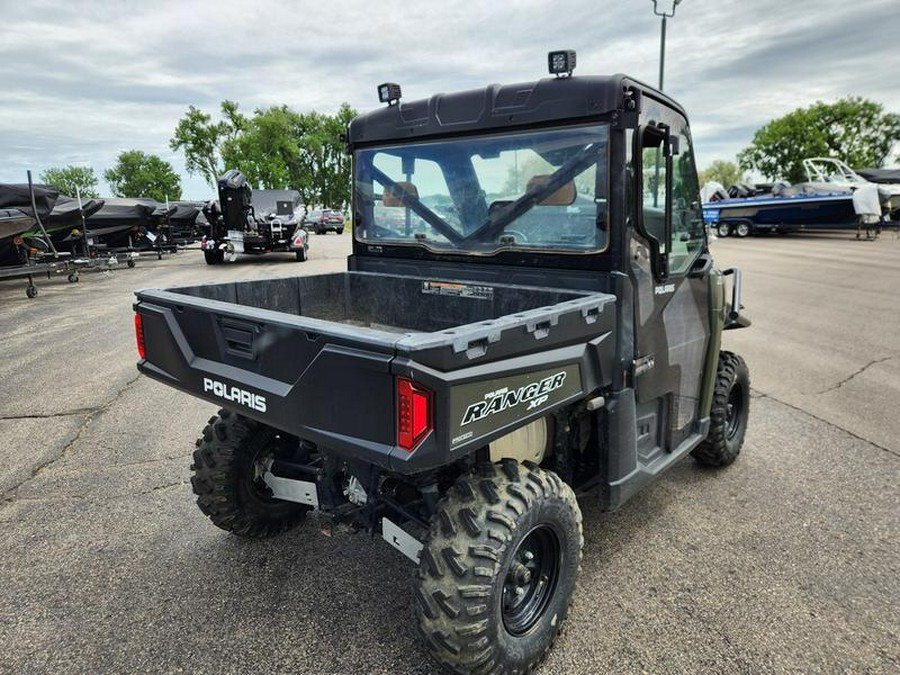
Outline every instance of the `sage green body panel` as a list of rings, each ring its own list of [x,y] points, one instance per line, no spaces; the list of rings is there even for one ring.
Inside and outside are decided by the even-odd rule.
[[[718,365],[718,358],[721,346],[721,341],[725,318],[725,287],[724,278],[720,270],[714,268],[710,271],[708,279],[710,287],[709,298],[710,335],[708,350],[706,356],[699,413],[701,419],[710,415]]]

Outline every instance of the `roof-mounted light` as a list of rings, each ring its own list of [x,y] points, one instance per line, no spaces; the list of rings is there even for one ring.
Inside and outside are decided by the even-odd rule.
[[[380,102],[386,103],[390,106],[399,101],[401,97],[401,86],[395,83],[385,83],[378,86],[378,93]]]
[[[559,77],[566,76],[571,76],[576,66],[576,52],[573,50],[561,50],[548,52],[548,64],[549,72]]]

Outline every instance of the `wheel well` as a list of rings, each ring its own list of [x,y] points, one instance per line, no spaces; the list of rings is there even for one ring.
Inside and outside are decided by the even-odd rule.
[[[541,464],[542,467],[553,471],[574,488],[591,483],[597,478],[600,466],[600,452],[605,424],[605,410],[588,411],[585,399],[558,410],[552,413],[554,434],[550,453]]]

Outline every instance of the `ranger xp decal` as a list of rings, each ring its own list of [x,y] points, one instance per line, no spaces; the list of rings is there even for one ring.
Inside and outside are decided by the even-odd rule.
[[[524,409],[528,411],[537,408],[547,402],[549,398],[549,393],[562,387],[566,377],[566,371],[562,371],[512,390],[506,387],[485,394],[484,399],[468,406],[462,419],[460,426],[465,426],[471,422],[480,420],[497,413],[528,403]]]

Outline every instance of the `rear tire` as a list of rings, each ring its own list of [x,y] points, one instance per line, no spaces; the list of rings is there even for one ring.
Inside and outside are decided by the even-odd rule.
[[[336,229],[336,234],[338,235],[342,235],[344,230],[343,228],[338,228],[340,229]]]
[[[718,236],[723,238],[728,237],[731,233],[731,226],[726,223],[722,223],[717,226],[717,232]]]
[[[266,462],[277,454],[290,449],[290,440],[272,428],[223,409],[209,421],[196,445],[191,468],[194,473],[191,482],[199,507],[217,527],[240,536],[261,538],[277,535],[301,521],[310,507],[274,498],[262,478]]]
[[[744,238],[750,235],[751,231],[751,227],[748,223],[744,222],[740,222],[733,228],[735,235],[740,238]]]
[[[583,542],[581,513],[573,492],[556,474],[540,469],[536,464],[505,459],[498,464],[480,464],[475,473],[461,476],[439,503],[421,554],[418,580],[419,629],[433,657],[455,673],[491,673],[497,675],[531,672],[545,657],[566,618],[581,563]]]
[[[743,443],[749,415],[750,387],[749,370],[744,360],[739,356],[727,351],[722,351],[719,356],[717,372],[710,417],[711,421],[710,429],[706,439],[692,451],[692,455],[697,462],[705,466],[722,467],[731,464],[740,453]]]
[[[203,250],[205,262],[209,265],[213,265],[220,264],[224,261],[224,253],[221,249],[217,249],[211,250]]]
[[[308,260],[308,255],[305,248],[296,251],[296,260],[299,262],[304,262]]]

